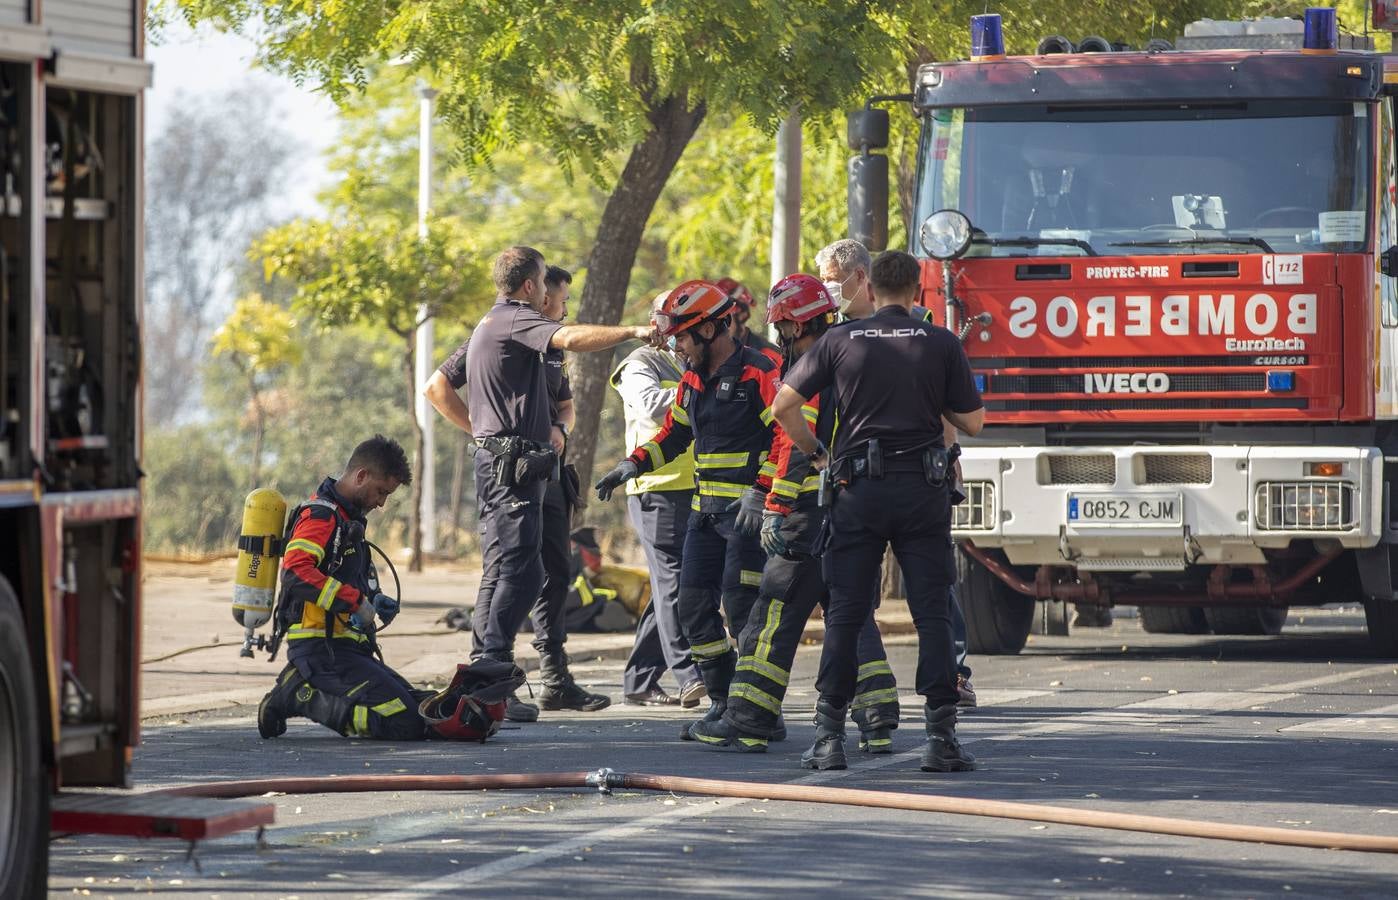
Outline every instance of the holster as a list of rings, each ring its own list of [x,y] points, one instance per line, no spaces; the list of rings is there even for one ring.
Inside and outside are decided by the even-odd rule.
[[[950,467],[950,454],[946,450],[939,448],[927,448],[922,451],[921,458],[924,476],[928,484],[932,486],[940,486],[946,483]]]
[[[522,448],[522,441],[516,437],[478,439],[477,443],[493,455],[492,470],[492,477],[497,485],[508,488],[516,485],[516,467]]]
[[[555,451],[551,448],[522,450],[516,457],[513,466],[513,484],[523,486],[556,479],[559,459]]]

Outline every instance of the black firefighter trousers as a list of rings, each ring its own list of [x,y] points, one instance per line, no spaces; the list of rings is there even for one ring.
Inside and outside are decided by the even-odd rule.
[[[857,693],[859,635],[877,601],[878,573],[886,549],[890,544],[903,573],[909,607],[919,639],[916,690],[932,709],[958,702],[950,609],[950,592],[955,576],[947,485],[929,485],[921,472],[895,471],[880,479],[859,478],[837,494],[831,513],[832,537],[822,562],[830,595],[823,650],[817,684],[821,697],[839,707],[851,701]]]
[[[783,521],[782,534],[789,548],[789,555],[769,558],[764,569],[757,599],[739,639],[736,673],[731,686],[724,720],[746,733],[769,738],[775,735],[795,656],[808,619],[818,604],[828,608],[828,592],[822,575],[820,559],[809,554],[824,515],[811,498],[808,506],[799,506]],[[858,685],[850,707],[861,732],[896,727],[900,716],[896,682],[871,608],[857,639]]]
[[[683,549],[679,585],[679,618],[693,659],[700,671],[712,702],[721,703],[726,699],[736,657],[729,634],[740,635],[755,602],[765,560],[758,537],[741,535],[735,529],[736,512],[708,513],[693,511],[689,516]]]
[[[407,681],[373,655],[368,644],[335,638],[333,648],[325,639],[309,638],[292,642],[288,650],[288,664],[279,676],[275,692],[279,694],[279,704],[288,714],[305,716],[345,736],[391,740],[419,740],[425,737],[425,725],[418,711],[421,700],[432,695],[432,691],[415,690]]]

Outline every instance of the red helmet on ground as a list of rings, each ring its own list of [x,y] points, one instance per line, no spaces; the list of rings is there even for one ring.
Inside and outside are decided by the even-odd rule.
[[[715,285],[725,292],[729,297],[750,310],[756,301],[748,288],[733,278],[726,277],[716,281]]]
[[[704,322],[722,318],[732,311],[735,301],[720,287],[710,282],[699,280],[692,280],[681,284],[670,292],[653,316],[662,336],[670,337],[693,328]]]
[[[430,737],[483,742],[498,731],[505,714],[507,697],[526,680],[523,671],[513,664],[484,658],[468,664],[460,664],[449,687],[420,702],[419,713],[430,732]]]
[[[822,282],[811,275],[799,273],[785,277],[772,287],[767,303],[767,321],[768,325],[783,321],[803,323],[821,316],[828,316],[831,323],[838,313],[838,306]]]

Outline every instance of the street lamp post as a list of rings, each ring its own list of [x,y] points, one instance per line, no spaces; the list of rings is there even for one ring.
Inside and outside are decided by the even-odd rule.
[[[434,356],[434,320],[430,318],[427,306],[423,305],[417,313],[421,323],[416,334],[415,377],[418,389],[415,399],[415,413],[423,434],[423,458],[421,462],[421,505],[419,514],[422,537],[422,550],[424,554],[435,552],[437,548],[435,493],[435,464],[434,419],[423,389],[431,375]],[[420,139],[418,194],[418,238],[424,241],[427,236],[427,219],[429,215],[432,159],[432,125],[434,101],[438,92],[420,80],[414,90],[420,102]]]

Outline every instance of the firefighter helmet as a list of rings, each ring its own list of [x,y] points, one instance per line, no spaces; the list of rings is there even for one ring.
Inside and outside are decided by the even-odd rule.
[[[784,321],[803,323],[822,316],[827,317],[827,324],[832,323],[838,312],[838,307],[823,283],[818,279],[810,275],[798,273],[785,277],[772,287],[767,303],[767,321],[769,325]]]
[[[755,300],[748,288],[732,277],[725,277],[714,282],[728,297],[749,310],[753,307]]]
[[[435,736],[448,739],[484,742],[498,731],[505,714],[507,697],[526,680],[523,671],[513,664],[482,658],[470,664],[459,664],[455,676],[447,688],[420,702],[419,713],[427,727]]]
[[[661,307],[652,315],[662,336],[670,337],[693,328],[704,322],[722,319],[732,312],[735,301],[717,285],[707,281],[690,280],[670,291]]]

